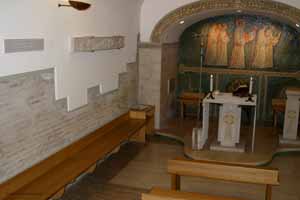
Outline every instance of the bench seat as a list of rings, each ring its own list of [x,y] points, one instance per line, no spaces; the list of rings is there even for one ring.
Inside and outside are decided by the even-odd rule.
[[[62,150],[45,160],[0,186],[0,200],[25,200],[29,199],[36,200],[45,200],[51,197],[57,193],[64,190],[65,186],[74,181],[79,176],[91,168],[100,160],[104,159],[108,154],[112,152],[124,142],[128,140],[145,127],[146,120],[135,119],[131,119],[127,113],[112,122]]]
[[[153,188],[150,192],[150,193],[147,197],[147,194],[143,194],[144,198],[143,196],[142,200],[164,200],[162,199],[169,200],[241,200],[243,199],[235,198],[223,197],[211,195],[206,195],[197,193],[178,191],[165,189],[157,188]]]

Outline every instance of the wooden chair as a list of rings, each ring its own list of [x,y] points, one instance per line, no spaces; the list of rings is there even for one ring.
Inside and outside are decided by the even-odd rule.
[[[276,128],[278,123],[278,114],[280,113],[284,113],[285,111],[286,104],[286,100],[284,99],[272,99],[272,103],[273,119],[273,127]]]
[[[213,162],[197,161],[192,161],[184,159],[176,159],[168,161],[168,171],[171,175],[171,190],[180,190],[180,176],[190,176],[221,180],[225,181],[246,183],[266,185],[266,191],[265,200],[271,200],[272,196],[272,186],[279,185],[279,181],[278,176],[279,173],[277,169],[267,168],[249,167],[237,165],[226,164],[222,164]],[[216,199],[215,197],[210,199]]]
[[[272,103],[273,119],[273,127],[276,128],[278,123],[278,114],[280,113],[284,113],[286,108],[286,99],[278,98],[274,98],[276,99],[272,99]],[[299,117],[299,121],[300,123],[300,119]]]
[[[178,100],[180,104],[180,115],[182,119],[184,119],[186,114],[186,106],[190,105],[195,106],[196,106],[198,111],[197,112],[197,117],[199,120],[201,113],[200,115],[199,110],[200,112],[199,105],[201,109],[202,104],[202,100],[205,96],[205,94],[203,93],[196,93],[188,92],[184,92],[179,96]]]

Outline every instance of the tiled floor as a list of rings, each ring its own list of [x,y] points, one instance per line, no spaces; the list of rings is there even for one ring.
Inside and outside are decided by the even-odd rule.
[[[184,155],[182,145],[171,140],[160,137],[151,138],[149,143],[145,146],[134,144],[128,144],[123,147],[119,153],[114,155],[98,167],[95,173],[87,176],[77,183],[70,187],[64,196],[63,200],[130,200],[140,199],[141,192],[146,192],[154,186],[158,186],[170,188],[170,178],[166,171],[166,164],[168,159]],[[186,191],[192,191],[211,194],[240,197],[251,200],[264,199],[264,192],[265,188],[263,186],[239,184],[233,184],[193,178],[182,178],[182,189]],[[280,168],[280,176],[281,186],[273,188],[274,194],[273,200],[300,200],[300,155],[286,155],[275,158],[271,166]]]

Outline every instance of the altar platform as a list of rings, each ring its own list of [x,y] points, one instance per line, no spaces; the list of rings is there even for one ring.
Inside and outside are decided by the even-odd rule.
[[[184,152],[186,156],[192,159],[198,160],[213,161],[234,164],[257,166],[266,165],[272,161],[275,156],[285,153],[300,152],[300,145],[295,145],[279,144],[279,139],[278,135],[282,135],[282,129],[273,127],[272,124],[262,124],[258,123],[256,130],[256,134],[254,150],[252,153],[251,146],[252,132],[250,126],[245,125],[241,127],[241,137],[246,141],[246,149],[244,153],[236,152],[214,151],[209,148],[212,142],[216,140],[218,132],[218,124],[217,119],[210,118],[211,125],[209,129],[209,136],[203,150],[192,150],[192,129],[195,127],[202,127],[202,121],[198,121],[194,119],[177,119],[171,119],[164,124],[164,128],[156,131],[157,134],[178,140],[184,144]]]

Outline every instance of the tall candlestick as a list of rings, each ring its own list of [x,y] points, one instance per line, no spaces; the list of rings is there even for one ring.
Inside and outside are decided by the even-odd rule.
[[[202,46],[200,49],[200,55],[203,56],[204,54],[204,48]]]
[[[210,92],[213,92],[213,75],[210,75]]]
[[[253,90],[253,77],[251,77],[250,80],[249,93],[250,94],[252,94]]]

